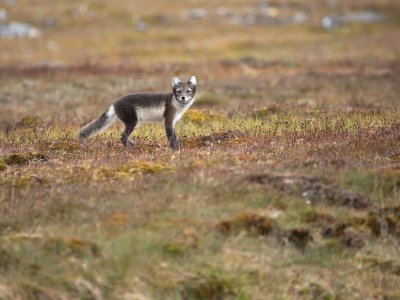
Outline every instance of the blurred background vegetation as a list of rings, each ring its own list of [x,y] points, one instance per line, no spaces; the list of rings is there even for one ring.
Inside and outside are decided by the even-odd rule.
[[[2,0],[0,8],[2,13],[1,29],[13,22],[22,22],[38,29],[27,34],[33,38],[0,38],[1,53],[0,60],[1,65],[47,64],[51,66],[87,63],[102,64],[151,64],[181,62],[207,62],[228,59],[257,59],[291,65],[345,59],[360,61],[367,60],[371,63],[385,59],[398,59],[398,42],[399,5],[397,1],[383,0],[346,1],[334,0],[304,1],[300,0],[270,1],[168,1],[156,0],[149,2],[116,0],[112,1],[98,0],[89,1]],[[375,44],[374,51],[367,51],[369,44]]]

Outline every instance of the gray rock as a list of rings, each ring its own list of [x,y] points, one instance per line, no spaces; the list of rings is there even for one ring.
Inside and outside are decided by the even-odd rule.
[[[186,18],[190,20],[200,19],[205,18],[208,14],[208,10],[204,8],[198,8],[187,12]]]
[[[58,24],[58,23],[57,19],[53,18],[46,18],[42,20],[41,19],[41,23],[40,21],[42,27],[47,28],[52,28],[57,26]]]
[[[231,22],[242,25],[254,25],[252,24],[261,25],[275,25],[298,24],[302,24],[308,21],[308,16],[303,12],[298,12],[294,14],[287,16],[272,16],[265,14],[253,14],[255,13],[240,15],[235,15],[231,18]]]
[[[228,8],[224,7],[218,7],[216,10],[216,14],[219,16],[223,17],[227,17],[227,16],[231,15],[231,14]]]
[[[268,1],[264,0],[261,0],[258,5],[258,9],[263,10],[267,9],[269,6],[269,5]]]
[[[147,31],[148,27],[147,23],[146,23],[142,21],[136,21],[135,26],[136,30],[140,32],[143,32]]]
[[[362,23],[375,23],[383,21],[386,18],[383,14],[371,11],[361,11],[359,12],[354,12],[346,13],[338,17],[339,21],[343,23],[357,22]]]
[[[5,3],[10,6],[15,6],[17,4],[17,0],[5,0]]]
[[[333,16],[327,16],[323,17],[322,21],[322,25],[325,30],[331,30],[336,27],[350,23],[362,23],[360,24],[376,23],[384,21],[386,19],[385,15],[377,12],[369,11],[362,11],[358,12],[350,12],[339,15]]]
[[[293,23],[298,24],[300,24],[305,23],[308,19],[308,15],[307,17],[306,13],[302,12],[296,12],[293,16],[293,20],[292,18]]]
[[[6,20],[7,16],[7,12],[3,9],[0,9],[0,21],[2,21]]]
[[[336,28],[336,23],[334,18],[330,16],[325,16],[322,18],[322,22],[321,22],[324,29],[330,31],[328,30],[332,30],[335,26]]]
[[[4,25],[0,25],[0,38],[35,38],[39,36],[40,35],[40,31],[36,28],[28,24],[19,22],[13,22]]]

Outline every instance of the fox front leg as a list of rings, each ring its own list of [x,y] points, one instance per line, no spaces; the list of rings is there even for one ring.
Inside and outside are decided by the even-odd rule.
[[[177,150],[179,147],[175,131],[175,129],[172,123],[168,122],[166,122],[165,125],[167,139],[168,139],[170,146],[173,150]]]

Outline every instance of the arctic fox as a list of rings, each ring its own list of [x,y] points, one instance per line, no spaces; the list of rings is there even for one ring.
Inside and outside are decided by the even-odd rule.
[[[86,139],[106,130],[117,118],[126,126],[121,136],[121,142],[126,147],[134,146],[129,137],[135,127],[141,123],[163,121],[165,126],[166,134],[168,140],[171,148],[175,150],[179,147],[175,131],[175,125],[182,117],[185,112],[195,102],[196,86],[196,77],[192,76],[187,82],[181,82],[178,77],[172,77],[172,93],[136,93],[124,96],[119,99],[110,106],[107,111],[102,114],[95,120],[83,127],[79,133],[79,140]]]

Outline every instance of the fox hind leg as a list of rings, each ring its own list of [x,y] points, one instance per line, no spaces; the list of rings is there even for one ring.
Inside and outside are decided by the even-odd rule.
[[[118,114],[118,118],[124,123],[125,127],[125,128],[121,135],[121,140],[122,144],[126,147],[131,147],[133,146],[133,142],[129,139],[129,135],[133,132],[138,123],[138,119],[135,110],[131,111],[124,111],[124,113]]]
[[[133,131],[137,124],[137,121],[136,124],[133,124],[125,125],[125,128],[122,134],[121,135],[121,141],[124,146],[128,148],[133,147],[133,143],[129,136]]]

